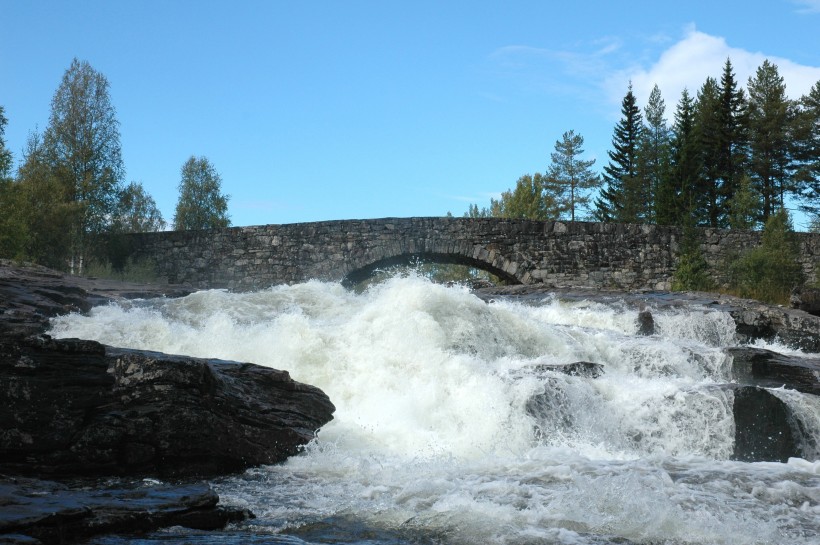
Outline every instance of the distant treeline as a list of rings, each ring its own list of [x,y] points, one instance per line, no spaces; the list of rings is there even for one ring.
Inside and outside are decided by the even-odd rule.
[[[7,121],[4,107],[0,104],[0,257],[31,261],[79,274],[87,271],[90,263],[110,265],[118,234],[124,233],[162,230],[167,226],[154,200],[138,181],[126,183],[120,143],[119,123],[109,96],[109,84],[105,76],[93,69],[88,62],[74,59],[64,75],[52,99],[49,123],[43,134],[36,131],[30,133],[19,168],[13,173],[13,158],[4,140]],[[228,196],[221,194],[221,178],[205,157],[191,157],[183,164],[173,225],[175,229],[202,229],[230,225],[227,210]],[[115,267],[124,265],[114,260]]]
[[[583,137],[569,130],[557,143],[547,173],[521,176],[514,188],[503,193],[499,200],[492,199],[488,207],[470,206],[465,216],[525,217],[535,219],[591,219],[595,221],[750,229],[763,226],[772,215],[792,205],[815,219],[820,211],[820,80],[800,100],[790,100],[777,66],[766,59],[743,89],[739,86],[730,59],[726,60],[720,80],[709,76],[694,96],[685,88],[676,107],[671,125],[667,124],[665,103],[656,84],[642,113],[630,86],[622,102],[621,117],[614,129],[608,163],[600,174],[591,170],[594,162],[581,160]]]

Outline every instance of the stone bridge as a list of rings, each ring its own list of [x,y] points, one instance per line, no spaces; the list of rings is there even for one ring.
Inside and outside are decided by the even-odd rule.
[[[127,235],[126,246],[134,259],[147,258],[155,263],[157,275],[170,282],[187,284],[200,288],[224,288],[246,290],[315,279],[353,284],[371,275],[376,269],[421,260],[468,265],[491,272],[510,284],[544,283],[551,286],[626,289],[669,289],[677,263],[681,233],[677,228],[647,225],[479,218],[414,217],[332,221],[243,227],[198,231],[178,231]],[[726,259],[740,250],[759,244],[759,232],[704,229],[702,247],[720,285],[726,281],[720,272]],[[799,234],[804,270],[809,281],[815,281],[815,265],[820,254],[820,235]]]

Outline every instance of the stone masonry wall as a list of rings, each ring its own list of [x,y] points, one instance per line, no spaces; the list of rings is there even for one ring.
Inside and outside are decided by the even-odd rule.
[[[364,276],[376,267],[415,256],[481,267],[510,281],[527,284],[540,283],[558,287],[579,287],[669,290],[677,261],[681,234],[678,228],[649,225],[517,220],[490,218],[388,218],[369,220],[348,220],[230,228],[217,230],[130,234],[129,242],[134,257],[154,260],[159,275],[170,282],[187,284],[200,288],[224,288],[246,290],[313,279],[337,281]],[[759,232],[704,229],[702,249],[713,270],[723,271],[722,263],[740,250],[759,244]],[[820,235],[799,234],[805,274],[813,282],[820,249]],[[721,285],[727,280],[718,273],[715,281]]]

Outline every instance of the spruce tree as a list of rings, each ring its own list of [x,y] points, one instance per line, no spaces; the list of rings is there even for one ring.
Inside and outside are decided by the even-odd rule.
[[[640,170],[644,178],[648,181],[653,205],[651,221],[658,222],[659,205],[658,201],[662,192],[662,187],[666,184],[670,174],[670,132],[665,117],[665,103],[661,95],[659,87],[655,85],[650,95],[647,105],[644,110],[645,124],[642,141],[639,148]]]
[[[670,175],[660,187],[657,198],[657,220],[658,224],[683,225],[684,219],[691,216],[690,212],[695,206],[694,190],[700,175],[701,165],[701,156],[699,143],[695,131],[695,103],[688,90],[684,88],[676,108],[672,130]]]
[[[720,171],[719,160],[721,144],[720,139],[720,93],[717,82],[714,78],[709,77],[698,92],[696,108],[696,130],[701,149],[701,172],[695,188],[695,206],[693,210],[699,223],[706,224],[712,227],[719,227],[722,223],[721,209],[719,205],[720,183]]]
[[[795,177],[799,187],[801,202],[800,207],[803,211],[816,215],[820,214],[820,80],[812,88],[809,93],[801,98],[794,118],[792,131],[793,155],[797,163],[797,169]]]
[[[551,153],[551,163],[546,176],[546,191],[555,201],[559,214],[563,215],[568,212],[571,221],[576,221],[576,210],[587,209],[590,200],[589,191],[599,186],[599,176],[591,170],[595,160],[584,160],[579,157],[584,153],[583,147],[584,141],[583,137],[571,130],[562,134],[562,139],[555,142],[555,152]]]
[[[613,149],[608,151],[610,162],[604,169],[603,180],[606,184],[595,203],[594,217],[599,221],[606,222],[612,221],[621,223],[640,222],[646,219],[649,210],[647,197],[648,191],[646,182],[638,176],[637,164],[638,152],[643,126],[641,113],[637,105],[630,81],[628,91],[622,102],[622,117],[615,127],[612,143]]]
[[[719,181],[719,201],[720,213],[722,217],[728,217],[733,214],[730,204],[734,198],[734,193],[739,189],[739,182],[744,174],[743,170],[747,154],[746,117],[747,103],[744,90],[738,87],[731,61],[727,57],[719,87],[720,101],[718,113],[719,125],[717,137],[717,173]]]
[[[756,189],[762,198],[761,220],[765,223],[774,212],[784,206],[786,194],[796,188],[792,183],[789,170],[793,167],[790,156],[789,115],[790,103],[786,96],[785,83],[776,65],[765,60],[748,83],[749,99],[750,173]]]

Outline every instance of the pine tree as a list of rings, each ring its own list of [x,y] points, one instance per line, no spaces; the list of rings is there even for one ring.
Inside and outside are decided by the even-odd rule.
[[[570,220],[575,222],[577,210],[587,209],[590,200],[589,191],[599,186],[599,176],[590,170],[595,160],[583,160],[578,157],[584,153],[583,145],[584,141],[583,137],[571,130],[562,134],[562,139],[555,142],[555,152],[551,153],[551,163],[546,176],[546,191],[554,200],[560,215],[569,212]]]
[[[750,173],[756,189],[762,196],[761,220],[765,223],[775,211],[784,206],[786,193],[797,189],[792,183],[789,172],[793,165],[789,153],[789,101],[786,96],[784,80],[779,74],[777,66],[765,60],[748,83],[749,99],[750,163]]]
[[[638,151],[642,130],[642,117],[630,84],[622,103],[622,118],[615,127],[612,143],[614,149],[607,152],[611,162],[604,168],[603,180],[606,184],[595,203],[594,217],[599,221],[606,222],[614,221],[623,223],[640,222],[648,216],[647,186],[646,182],[638,177],[637,164]]]

